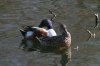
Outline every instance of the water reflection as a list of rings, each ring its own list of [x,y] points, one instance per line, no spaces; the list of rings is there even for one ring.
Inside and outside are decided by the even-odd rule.
[[[19,48],[20,48],[25,51],[35,51],[38,46],[38,45],[37,41],[29,39],[22,39],[21,44],[20,42]]]
[[[69,61],[71,61],[71,47],[68,48],[64,47],[56,47],[44,46],[40,45],[38,41],[34,40],[32,40],[22,39],[22,41],[19,47],[23,50],[26,51],[35,51],[39,50],[39,52],[44,53],[54,53],[58,55],[61,55],[60,65],[62,66],[66,66]],[[55,61],[56,61],[56,60],[55,59]],[[58,66],[58,63],[57,64]]]
[[[70,60],[71,62],[71,48],[72,47],[68,48],[66,52],[60,55],[63,55],[61,57],[61,61],[60,62],[62,66],[66,66],[66,65]]]

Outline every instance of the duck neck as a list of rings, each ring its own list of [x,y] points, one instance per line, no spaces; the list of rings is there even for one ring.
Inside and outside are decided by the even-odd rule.
[[[62,32],[62,35],[65,37],[71,37],[70,33],[66,30],[68,29],[64,29]]]

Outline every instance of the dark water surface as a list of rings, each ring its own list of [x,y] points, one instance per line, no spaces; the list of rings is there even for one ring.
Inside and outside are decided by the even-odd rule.
[[[94,28],[95,24],[95,18],[94,13],[99,13],[100,15],[100,0],[0,0],[0,66],[100,66],[100,24],[98,28]],[[72,48],[71,46],[72,52],[70,49],[65,52],[61,53],[52,52],[55,50],[52,50],[52,48],[47,48],[51,50],[53,51],[51,52],[47,51],[48,52],[40,52],[40,49],[35,50],[37,51],[28,52],[24,51],[21,49],[19,49],[19,46],[22,41],[22,37],[19,31],[22,25],[38,25],[41,20],[45,18],[49,18],[50,16],[48,10],[51,9],[57,14],[57,17],[55,18],[55,22],[61,22],[67,25],[67,29],[68,29],[72,36]],[[91,38],[88,42],[87,40],[89,36],[88,32],[86,31],[87,29],[96,34],[96,38]],[[67,65],[67,60],[69,59],[70,55],[70,53],[68,57],[68,52],[71,53],[72,53],[71,60]],[[57,25],[55,23],[55,29],[57,29]],[[79,49],[75,49],[78,45]],[[99,17],[99,21],[100,23],[100,19]]]

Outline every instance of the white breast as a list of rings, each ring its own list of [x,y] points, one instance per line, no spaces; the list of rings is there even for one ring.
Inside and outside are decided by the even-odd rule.
[[[33,32],[32,31],[29,31],[26,33],[26,37],[29,37],[33,35]]]
[[[48,29],[50,30],[46,30],[48,31],[48,35],[49,37],[56,36],[57,36],[57,35],[54,29]]]

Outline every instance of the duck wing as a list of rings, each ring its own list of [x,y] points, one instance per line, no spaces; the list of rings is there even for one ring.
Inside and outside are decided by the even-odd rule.
[[[43,45],[50,46],[54,46],[63,45],[64,44],[64,40],[65,40],[63,36],[61,35],[58,36],[48,37],[47,37],[43,39],[44,38],[40,39],[38,40],[40,40],[40,44]]]

